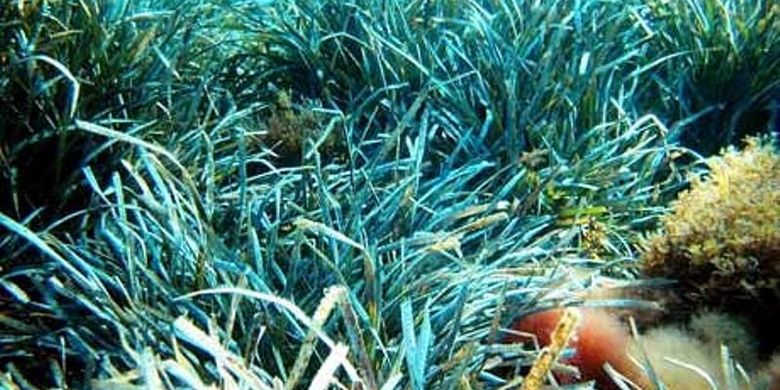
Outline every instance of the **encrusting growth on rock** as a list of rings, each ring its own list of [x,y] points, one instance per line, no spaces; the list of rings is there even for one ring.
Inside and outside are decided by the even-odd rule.
[[[780,156],[770,143],[752,137],[743,151],[728,149],[722,155],[708,159],[709,175],[705,180],[694,176],[689,190],[682,193],[672,204],[673,211],[663,218],[661,231],[647,239],[642,259],[643,269],[648,275],[666,277],[680,281],[695,307],[710,306],[740,306],[743,302],[759,303],[763,298],[775,302],[780,295]]]

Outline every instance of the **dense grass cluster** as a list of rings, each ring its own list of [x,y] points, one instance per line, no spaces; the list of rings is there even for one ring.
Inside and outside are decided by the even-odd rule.
[[[767,0],[605,1],[470,1],[294,0],[261,1],[31,0],[0,2],[0,360],[2,385],[14,388],[60,387],[327,388],[330,382],[369,389],[501,387],[503,380],[485,370],[503,360],[527,366],[536,354],[497,344],[503,327],[521,313],[575,299],[577,291],[598,286],[606,277],[634,281],[638,238],[657,221],[692,169],[703,169],[699,156],[778,126],[780,62],[780,7]]]

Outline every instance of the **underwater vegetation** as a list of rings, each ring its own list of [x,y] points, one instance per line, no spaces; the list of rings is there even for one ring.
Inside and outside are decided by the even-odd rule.
[[[762,142],[751,138],[743,150],[729,149],[707,160],[708,172],[705,178],[692,177],[690,189],[684,191],[671,204],[672,212],[661,218],[662,230],[648,240],[643,256],[643,267],[649,274],[674,275],[688,283],[695,285],[694,290],[705,299],[715,303],[727,299],[752,299],[757,296],[776,293],[780,275],[780,201],[780,156],[770,142]]]
[[[779,340],[774,330],[778,324],[778,314],[764,309],[774,306],[780,296],[780,195],[780,155],[771,141],[752,138],[741,151],[732,147],[707,160],[708,174],[703,178],[693,176],[690,189],[683,191],[671,205],[671,213],[661,218],[662,230],[649,238],[642,256],[642,267],[648,275],[676,278],[680,280],[685,298],[693,306],[721,307],[728,311],[752,315],[771,351]]]
[[[14,389],[65,388],[242,389],[472,389],[541,388],[556,380],[544,370],[581,365],[586,377],[559,377],[573,386],[612,386],[600,360],[616,355],[615,368],[633,367],[647,373],[674,350],[630,363],[604,346],[633,344],[631,332],[623,328],[626,312],[647,323],[663,317],[653,294],[598,296],[588,293],[612,287],[666,292],[671,279],[684,299],[666,301],[666,311],[691,314],[672,323],[641,324],[640,336],[662,326],[692,328],[701,308],[743,315],[760,356],[729,346],[735,361],[763,374],[762,386],[777,378],[776,331],[737,307],[777,307],[777,155],[773,148],[780,122],[780,6],[769,0],[602,1],[234,0],[21,0],[0,2],[0,387]],[[563,338],[552,354],[526,343],[505,343],[513,324],[534,323],[533,316],[583,306],[582,329],[569,322],[567,337],[578,331],[574,351]],[[733,343],[722,329],[697,333],[695,343]],[[524,330],[532,334],[557,328],[557,317],[546,318]],[[716,383],[718,389],[738,389],[728,380]],[[739,371],[729,357],[726,372]]]
[[[662,120],[672,122],[670,138],[707,155],[718,153],[723,146],[739,144],[746,136],[759,134],[768,120],[773,122],[774,132],[780,132],[777,109],[778,99],[778,50],[769,49],[780,33],[780,5],[775,3],[702,1],[697,2],[652,0],[648,2],[649,19],[660,31],[657,42],[669,55],[661,64],[654,64],[657,76],[663,74],[651,96],[658,100],[648,99],[664,108],[655,108]],[[671,96],[666,91],[675,91]],[[670,83],[662,79],[675,80]]]

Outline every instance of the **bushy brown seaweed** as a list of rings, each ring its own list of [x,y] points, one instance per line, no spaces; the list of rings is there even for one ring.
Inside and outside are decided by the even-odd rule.
[[[646,241],[642,264],[646,274],[676,279],[680,282],[685,296],[693,306],[720,307],[728,311],[754,315],[766,305],[776,305],[780,292],[778,284],[780,277],[780,157],[769,141],[751,137],[742,151],[731,148],[708,160],[709,174],[703,178],[693,178],[690,189],[682,193],[672,205],[673,211],[662,219],[662,229]],[[764,310],[762,323],[772,322],[767,316],[777,318]]]

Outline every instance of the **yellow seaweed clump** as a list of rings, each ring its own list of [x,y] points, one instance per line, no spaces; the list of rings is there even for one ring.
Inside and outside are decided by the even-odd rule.
[[[324,117],[307,108],[294,107],[291,96],[287,92],[281,91],[277,95],[273,110],[267,122],[267,133],[263,139],[267,143],[273,146],[281,158],[280,163],[284,166],[292,166],[300,164],[302,156],[306,151],[307,147],[306,143],[311,142],[310,147],[316,147],[327,161],[343,156],[345,151],[340,137],[340,133],[336,128],[325,134]]]
[[[687,296],[702,304],[733,307],[745,302],[776,302],[778,298],[778,280],[780,276],[780,157],[770,143],[757,138],[750,138],[742,152],[731,148],[708,160],[709,174],[704,178],[693,177],[690,189],[681,193],[672,205],[673,211],[662,219],[662,229],[645,242],[642,265],[647,274],[675,279],[681,282]]]

